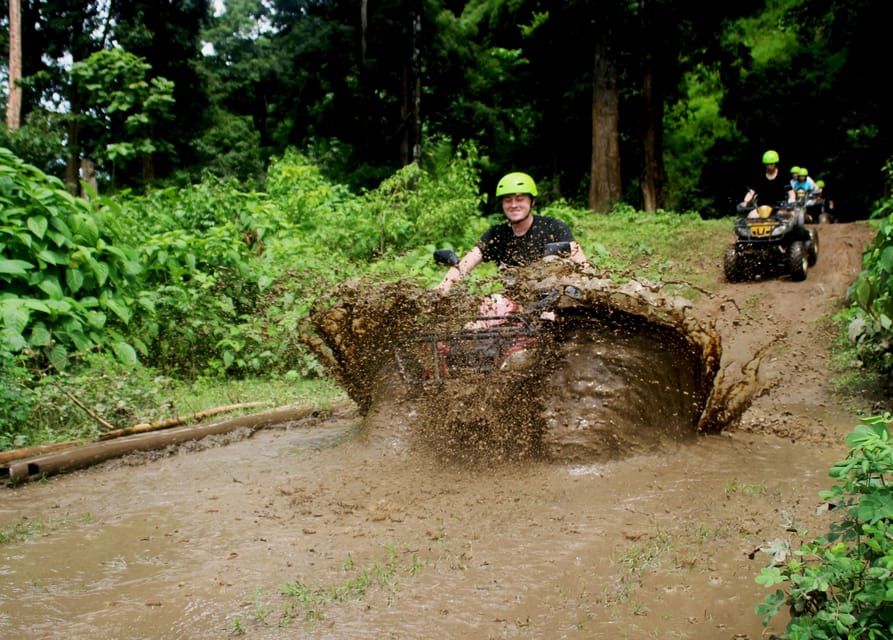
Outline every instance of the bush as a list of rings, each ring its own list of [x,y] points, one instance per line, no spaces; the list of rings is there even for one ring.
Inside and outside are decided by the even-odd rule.
[[[28,419],[35,402],[35,396],[29,387],[28,375],[25,369],[20,366],[17,358],[11,353],[0,348],[0,450],[22,447],[28,441],[20,431],[22,426],[28,424]]]
[[[25,353],[49,361],[59,371],[66,366],[69,354],[97,348],[111,348],[122,361],[134,363],[137,355],[123,335],[124,327],[130,320],[138,297],[137,278],[141,268],[135,249],[118,239],[115,219],[104,208],[104,199],[94,202],[74,197],[68,193],[61,181],[24,162],[7,149],[0,148],[0,320],[0,345],[14,353]]]
[[[765,625],[786,606],[791,617],[782,638],[793,640],[825,640],[843,638],[850,640],[881,640],[893,637],[893,497],[889,484],[893,481],[893,445],[889,428],[893,418],[887,414],[881,417],[865,418],[846,439],[850,449],[845,460],[834,465],[829,474],[840,483],[820,494],[841,517],[839,521],[831,525],[828,533],[803,544],[789,561],[762,569],[757,582],[769,587],[782,583],[788,583],[787,590],[778,589],[756,608]]]
[[[856,319],[849,327],[850,340],[856,345],[859,357],[865,366],[879,374],[889,381],[893,375],[893,200],[886,200],[872,216],[881,220],[876,238],[863,255],[863,270],[850,289],[850,295],[858,312]],[[891,382],[887,383],[887,391],[891,389]]]

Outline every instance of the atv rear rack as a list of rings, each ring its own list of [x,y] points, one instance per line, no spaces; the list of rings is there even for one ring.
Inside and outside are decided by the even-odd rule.
[[[413,384],[440,383],[451,377],[506,371],[516,371],[536,366],[541,357],[543,346],[539,330],[521,315],[505,316],[487,316],[470,318],[463,326],[468,327],[478,325],[483,328],[464,328],[456,332],[426,333],[414,336],[397,344],[394,349],[397,365],[404,382]]]

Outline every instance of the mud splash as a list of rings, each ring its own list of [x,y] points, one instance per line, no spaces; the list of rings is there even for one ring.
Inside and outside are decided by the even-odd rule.
[[[309,317],[313,328],[304,337],[326,369],[357,404],[371,428],[383,419],[409,424],[408,439],[442,457],[489,464],[530,456],[567,462],[605,461],[691,439],[700,433],[718,433],[740,416],[757,390],[758,358],[732,373],[721,369],[722,344],[712,320],[696,317],[693,305],[683,297],[663,295],[664,284],[637,279],[619,283],[606,275],[585,273],[563,259],[548,259],[508,275],[506,291],[513,299],[529,303],[551,295],[555,314],[549,357],[533,369],[461,376],[429,384],[407,384],[397,370],[394,346],[421,332],[436,333],[475,313],[479,298],[461,290],[444,296],[408,282],[386,283],[347,282],[319,301]]]

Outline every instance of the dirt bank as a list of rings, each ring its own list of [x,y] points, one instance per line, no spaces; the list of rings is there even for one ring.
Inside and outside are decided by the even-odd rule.
[[[430,456],[412,446],[412,431],[397,409],[379,412],[373,422],[349,411],[316,422],[286,423],[244,439],[206,440],[146,457],[126,458],[46,481],[1,490],[0,531],[35,531],[33,537],[0,546],[0,631],[7,637],[76,638],[244,637],[383,638],[684,638],[700,640],[759,638],[763,629],[753,610],[766,591],[752,580],[767,558],[756,549],[801,527],[816,533],[827,523],[816,511],[819,490],[831,484],[826,469],[846,452],[841,439],[857,421],[850,401],[833,397],[828,350],[834,336],[830,321],[860,267],[861,249],[874,235],[862,222],[821,227],[821,256],[804,283],[782,279],[730,285],[722,281],[721,256],[706,257],[704,267],[717,275],[714,289],[696,306],[698,315],[711,320],[722,338],[722,365],[732,371],[763,351],[758,393],[737,424],[721,434],[674,441],[609,461],[581,462],[527,459],[486,468]]]

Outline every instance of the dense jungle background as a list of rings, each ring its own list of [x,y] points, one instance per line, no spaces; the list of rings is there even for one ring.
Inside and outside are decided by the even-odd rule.
[[[83,161],[103,192],[192,184],[207,175],[236,179],[247,188],[265,188],[269,162],[293,147],[309,155],[327,179],[356,191],[373,188],[407,163],[436,162],[445,147],[472,140],[478,147],[482,194],[509,168],[522,168],[542,181],[543,197],[606,213],[618,201],[640,209],[696,210],[704,216],[728,216],[768,147],[779,151],[784,169],[799,165],[825,181],[847,216],[861,216],[884,191],[883,167],[891,152],[891,98],[878,88],[877,62],[886,34],[881,0],[748,0],[726,5],[662,0],[599,3],[478,0],[471,2],[310,2],[245,0],[138,1],[4,0],[0,37],[13,62],[0,72],[15,82],[0,143],[46,172],[76,184]]]
[[[386,546],[390,557],[330,594],[351,602],[331,637],[350,637],[377,624],[380,633],[440,614],[451,638],[487,623],[492,638],[539,634],[585,637],[655,637],[667,630],[681,638],[757,637],[763,616],[780,633],[791,605],[807,609],[800,638],[826,638],[842,629],[889,636],[889,466],[850,463],[865,456],[888,461],[893,327],[893,109],[878,72],[886,30],[881,0],[747,0],[729,5],[663,0],[628,2],[389,2],[8,0],[2,6],[0,79],[7,126],[0,132],[0,455],[34,447],[91,442],[122,428],[185,420],[215,409],[301,406],[316,419],[228,447],[167,450],[153,467],[151,455],[53,485],[51,479],[9,488],[0,516],[6,589],[0,593],[0,627],[61,637],[115,630],[123,638],[190,630],[199,637],[279,634],[280,625],[325,620],[331,585]],[[513,169],[531,173],[540,185],[539,212],[567,221],[589,256],[591,272],[619,285],[646,279],[662,292],[692,301],[705,322],[719,321],[728,358],[765,361],[766,384],[728,434],[606,466],[533,465],[475,472],[433,467],[400,445],[411,422],[406,415],[382,413],[379,431],[342,409],[346,400],[307,345],[309,315],[341,284],[408,281],[426,291],[443,276],[431,258],[434,248],[469,249],[487,226],[502,218],[492,194],[497,177]],[[782,171],[806,166],[836,205],[824,252],[808,280],[726,283],[721,273],[736,207],[768,148],[780,152]],[[810,499],[826,482],[822,467],[835,461],[847,538],[813,543],[803,526],[783,545],[771,532],[788,511],[817,530],[827,524]],[[409,562],[408,575],[428,571],[417,594],[394,607],[395,558]],[[376,608],[353,589],[375,572],[389,585]],[[286,600],[282,621],[270,623],[270,576],[281,576]],[[462,591],[472,560],[493,595],[480,615],[481,590]],[[485,264],[467,286],[475,296],[498,279]],[[530,575],[548,577],[528,601],[520,597]],[[754,588],[757,551],[775,554]],[[859,416],[867,420],[847,440],[849,453],[833,450]],[[196,577],[182,551],[206,571],[189,594],[181,588]],[[43,578],[22,548],[43,567],[72,569]],[[800,539],[811,564],[790,560]],[[132,579],[127,566],[145,570],[146,582]],[[115,557],[78,553],[86,545]],[[61,556],[48,564],[44,545]]]

